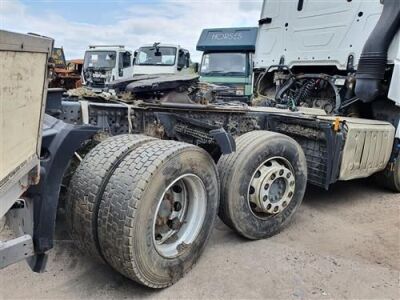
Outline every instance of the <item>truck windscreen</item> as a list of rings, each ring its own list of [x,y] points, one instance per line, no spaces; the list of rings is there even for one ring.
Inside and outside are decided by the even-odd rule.
[[[116,52],[114,51],[88,51],[85,53],[84,62],[84,69],[90,68],[99,69],[111,69],[115,67],[116,61]]]
[[[248,66],[246,53],[208,53],[203,55],[200,74],[203,76],[242,76],[247,74],[247,66]]]
[[[177,49],[174,47],[141,47],[138,52],[135,64],[138,65],[162,65],[171,66],[175,64],[176,54]]]

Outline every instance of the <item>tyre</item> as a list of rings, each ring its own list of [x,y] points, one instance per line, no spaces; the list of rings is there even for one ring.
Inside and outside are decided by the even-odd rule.
[[[375,177],[378,183],[382,186],[396,193],[400,193],[400,153],[394,163],[390,167],[383,171],[377,174]]]
[[[209,154],[200,148],[189,144],[172,141],[154,141],[141,146],[131,153],[123,160],[109,180],[100,204],[98,224],[99,244],[105,260],[117,271],[139,283],[154,288],[162,288],[172,285],[189,271],[199,258],[210,236],[217,213],[219,201],[219,184],[216,166]]]
[[[75,152],[68,165],[64,174],[60,190],[58,208],[65,211],[68,193],[69,191],[69,186],[73,175],[81,162],[83,157],[85,157],[87,153],[97,145],[99,144],[96,134],[93,138],[84,142],[82,147]]]
[[[142,135],[119,135],[105,140],[92,149],[84,158],[77,168],[72,177],[68,190],[66,205],[66,216],[68,228],[73,238],[82,252],[87,253],[91,256],[96,258],[102,260],[98,247],[97,230],[97,216],[99,203],[107,183],[114,170],[125,156],[131,151],[137,147],[147,142],[154,140],[154,138]]]
[[[221,200],[219,215],[223,222],[243,236],[249,239],[260,239],[269,237],[279,232],[290,220],[301,203],[305,192],[307,181],[307,165],[303,151],[298,143],[290,137],[281,134],[264,131],[252,131],[241,136],[236,140],[237,152],[222,156],[217,164],[221,180]]]

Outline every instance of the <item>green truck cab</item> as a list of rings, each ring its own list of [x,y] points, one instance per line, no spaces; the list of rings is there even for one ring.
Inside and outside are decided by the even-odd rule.
[[[196,50],[203,52],[201,64],[199,72],[201,81],[228,87],[218,92],[218,97],[225,101],[238,101],[248,103],[250,102],[253,94],[253,56],[254,54],[258,28],[254,27],[242,27],[240,28],[225,28],[203,29],[197,45]]]

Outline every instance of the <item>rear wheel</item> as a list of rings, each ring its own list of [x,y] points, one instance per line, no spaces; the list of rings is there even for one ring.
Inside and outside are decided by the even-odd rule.
[[[218,163],[221,179],[221,195],[220,216],[223,222],[245,237],[251,239],[257,239],[269,237],[280,231],[289,221],[301,203],[305,192],[307,177],[307,172],[305,156],[299,144],[292,139],[284,135],[265,131],[255,131],[242,135],[237,140],[237,152],[223,156]]]
[[[102,260],[98,247],[97,232],[97,216],[99,203],[109,179],[115,169],[124,157],[134,149],[145,143],[156,139],[143,135],[119,135],[105,140],[92,149],[84,158],[73,174],[68,190],[66,205],[66,213],[69,230],[73,238],[77,243],[80,249],[91,256]]]
[[[144,285],[155,288],[162,288],[173,284],[192,268],[202,252],[209,238],[215,220],[219,199],[219,186],[216,166],[207,152],[196,146],[172,141],[158,141],[145,144],[129,154],[117,168],[108,183],[100,205],[98,227],[100,248],[107,262],[114,268],[126,276]]]

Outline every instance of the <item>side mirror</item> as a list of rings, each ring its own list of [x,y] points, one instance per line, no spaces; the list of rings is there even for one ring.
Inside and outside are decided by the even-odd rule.
[[[193,68],[195,73],[198,73],[199,71],[199,63],[193,63]]]
[[[180,49],[179,51],[177,67],[178,71],[180,71],[187,66],[187,61],[186,57],[187,58],[184,51]]]
[[[119,77],[122,77],[124,73],[122,68],[119,68],[119,75],[118,73]]]
[[[185,62],[180,58],[178,60],[177,67],[178,71],[181,71],[185,66]]]

